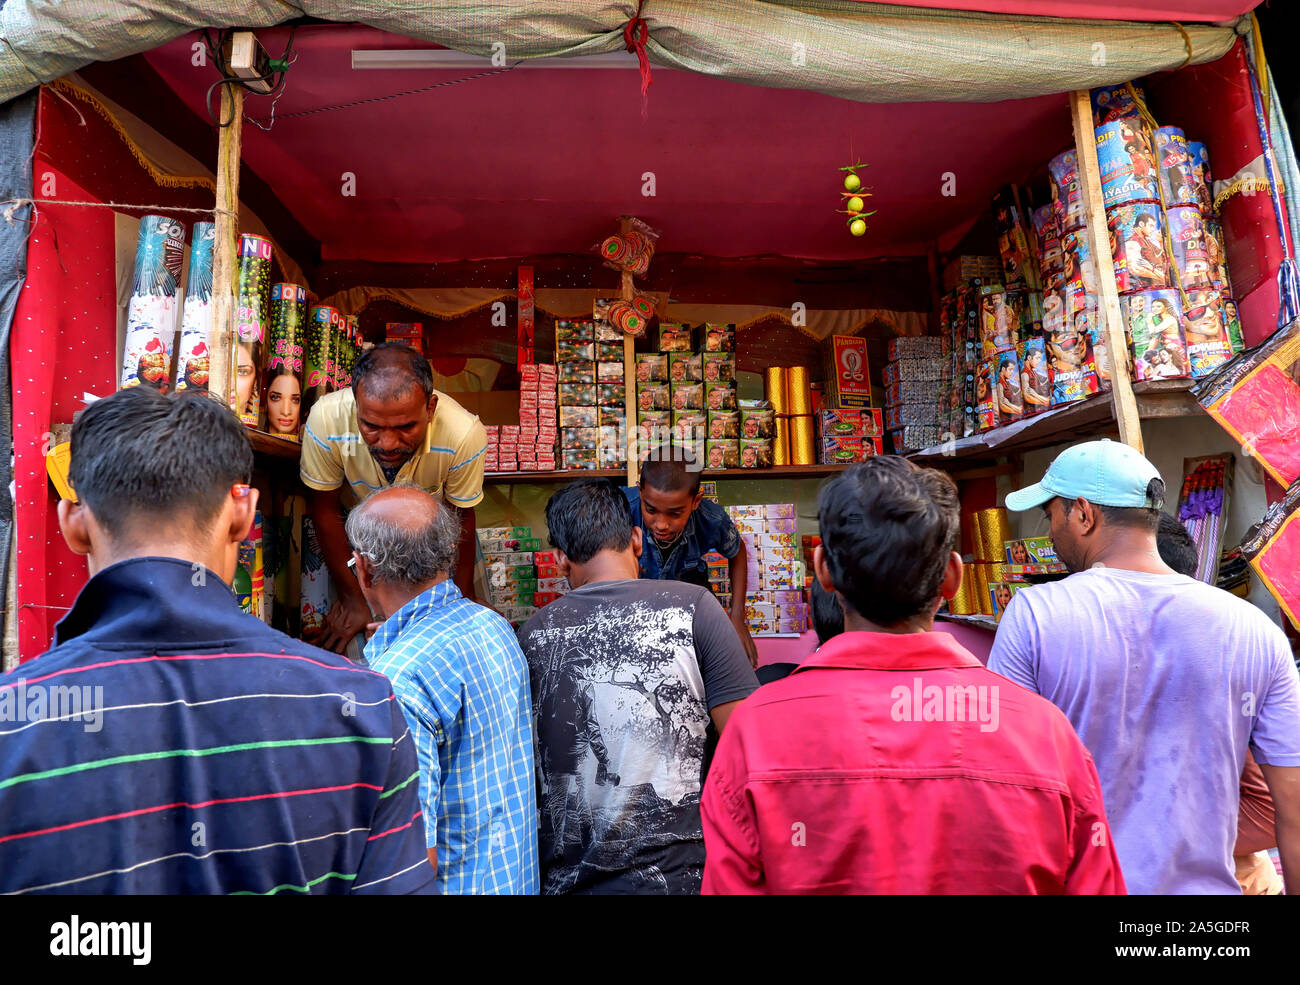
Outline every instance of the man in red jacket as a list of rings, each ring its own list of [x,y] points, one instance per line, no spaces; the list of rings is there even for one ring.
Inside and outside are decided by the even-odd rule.
[[[956,488],[944,474],[884,455],[852,467],[825,487],[818,503],[823,544],[813,554],[816,578],[844,607],[845,631],[807,658],[791,676],[762,688],[735,709],[710,768],[701,806],[706,847],[704,893],[1048,893],[1117,894],[1125,891],[1092,759],[1061,712],[1049,702],[987,670],[949,635],[932,631],[940,601],[957,594],[963,571],[958,553],[959,509]]]

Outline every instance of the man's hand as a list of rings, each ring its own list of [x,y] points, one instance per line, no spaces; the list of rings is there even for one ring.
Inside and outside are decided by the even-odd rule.
[[[325,617],[324,633],[319,645],[324,649],[331,650],[338,653],[345,653],[348,643],[369,624],[373,621],[373,616],[361,595],[351,596],[345,595],[336,600]]]
[[[732,618],[732,622],[741,641],[752,667],[756,669],[758,665],[758,657],[756,645],[743,618],[739,619]]]

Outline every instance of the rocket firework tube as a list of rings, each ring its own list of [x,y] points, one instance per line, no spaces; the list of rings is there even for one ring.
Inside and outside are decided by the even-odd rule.
[[[144,384],[165,392],[170,382],[172,345],[179,308],[178,289],[184,258],[184,225],[165,216],[147,215],[140,221],[132,291],[127,310],[127,328],[119,381],[120,388]]]
[[[213,313],[212,302],[212,265],[215,240],[215,224],[208,222],[197,222],[193,228],[187,284],[182,316],[181,333],[177,364],[176,391],[209,390],[209,344]]]
[[[280,283],[271,287],[270,314],[270,328],[265,349],[265,368],[262,388],[267,432],[286,437],[296,437],[301,423],[301,411],[304,393],[304,362],[303,353],[308,319],[307,292],[305,286],[289,283]]]
[[[272,245],[267,238],[251,234],[243,234],[240,239],[238,262],[238,283],[235,318],[236,328],[236,368],[235,411],[246,425],[257,426],[260,414],[260,397],[257,386],[257,379],[262,362],[262,350],[269,332],[269,306]]]
[[[315,397],[323,396],[332,389],[327,372],[331,356],[333,323],[338,314],[336,309],[328,306],[317,305],[310,307],[304,346],[304,384],[308,393]]]

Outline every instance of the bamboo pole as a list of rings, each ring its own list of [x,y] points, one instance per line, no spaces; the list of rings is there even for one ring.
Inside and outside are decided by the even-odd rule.
[[[1111,247],[1103,202],[1090,96],[1088,90],[1077,90],[1070,97],[1080,183],[1087,226],[1088,241],[1095,259],[1098,277],[1099,314],[1106,339],[1111,371],[1111,398],[1121,440],[1140,452],[1144,451],[1139,412],[1129,373],[1128,348],[1114,272]]]
[[[637,380],[635,368],[635,338],[625,333],[623,338],[624,356],[625,409],[627,444],[627,482],[630,487],[637,486],[639,479],[638,443],[637,438]],[[630,302],[636,293],[632,273],[624,270],[621,275],[620,299]],[[620,220],[620,232],[624,234],[632,230],[631,220],[625,217]]]
[[[209,346],[211,353],[209,390],[228,403],[235,392],[234,321],[236,293],[239,185],[244,89],[237,85],[223,85],[221,90],[220,119],[231,121],[229,125],[220,129],[216,186],[215,236],[213,262],[213,318]]]

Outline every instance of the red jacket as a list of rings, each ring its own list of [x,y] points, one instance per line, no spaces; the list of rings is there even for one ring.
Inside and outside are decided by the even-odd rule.
[[[706,851],[703,893],[1046,893],[1119,894],[1125,892],[1093,761],[1063,714],[1048,701],[987,670],[948,634],[844,633],[805,660],[790,677],[764,686],[737,707],[727,723],[709,772],[701,804]]]

